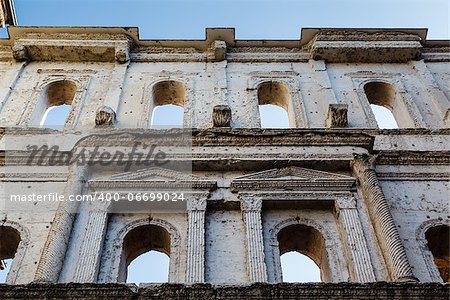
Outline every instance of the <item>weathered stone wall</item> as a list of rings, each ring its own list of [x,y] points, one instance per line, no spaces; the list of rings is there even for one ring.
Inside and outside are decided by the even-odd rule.
[[[274,299],[315,296],[320,297],[358,295],[362,299],[373,299],[373,289],[394,299],[421,299],[422,292],[441,297],[448,287],[429,285],[321,285],[274,285],[238,286],[250,282],[281,282],[277,234],[288,225],[298,224],[315,228],[324,239],[325,282],[405,281],[442,282],[423,234],[431,226],[449,223],[448,199],[450,158],[448,140],[450,82],[448,45],[441,43],[430,45],[420,30],[379,32],[363,31],[329,33],[308,30],[300,41],[236,41],[230,30],[208,29],[206,41],[139,41],[134,29],[33,29],[10,28],[11,40],[0,40],[0,125],[4,127],[0,144],[2,153],[1,178],[0,226],[16,227],[23,237],[7,283],[24,284],[34,281],[100,283],[120,282],[123,237],[135,226],[156,225],[165,228],[171,236],[171,264],[169,278],[170,283],[204,282],[236,285],[236,289],[198,285],[204,296],[243,298],[256,293],[262,298],[269,294]],[[11,194],[30,193],[89,194],[93,185],[103,180],[108,191],[135,192],[162,183],[175,185],[183,181],[195,187],[195,201],[183,212],[107,214],[106,208],[90,204],[34,202],[12,204],[7,201]],[[119,149],[129,152],[135,142],[176,146],[181,132],[190,136],[191,147],[183,153],[167,152],[172,162],[188,161],[193,168],[190,176],[162,168],[150,169],[134,166],[126,174],[122,167],[90,167],[54,165],[47,161],[39,166],[36,158],[30,160],[29,145],[60,145],[59,153],[76,153],[81,149],[99,146],[112,151]],[[182,82],[186,89],[184,112],[184,130],[150,130],[149,126],[154,85],[167,80]],[[48,84],[59,80],[72,80],[77,86],[71,112],[63,130],[38,129],[35,111],[43,107],[42,96]],[[276,82],[287,88],[292,102],[289,113],[297,128],[260,130],[257,87],[264,82]],[[396,117],[400,126],[408,129],[378,130],[362,85],[372,81],[386,82],[396,88],[395,99],[403,105]],[[119,285],[112,286],[118,294],[123,292],[131,298],[174,293],[179,289],[191,295],[190,287],[174,285],[130,291]],[[231,110],[231,127],[213,128],[213,108],[218,105]],[[7,300],[11,293],[36,293],[34,297],[40,297],[47,286],[30,285],[14,287],[1,286]],[[95,288],[73,285],[73,292],[88,296]],[[51,287],[56,294],[63,284]],[[98,110],[105,108],[101,117],[96,118]]]
[[[316,299],[333,300],[356,299],[372,300],[379,299],[405,300],[420,299],[440,300],[449,298],[449,285],[431,284],[392,284],[381,282],[369,284],[351,284],[347,283],[331,284],[268,284],[236,285],[232,286],[203,284],[187,285],[176,284],[150,285],[143,285],[138,288],[134,285],[112,284],[37,284],[10,286],[0,284],[0,292],[5,300],[21,298],[34,299],[60,299],[64,298],[93,299],[120,298],[125,299],[165,299],[170,300],[193,299],[212,299],[216,300],[227,299],[278,299],[283,300],[294,299],[299,300]]]

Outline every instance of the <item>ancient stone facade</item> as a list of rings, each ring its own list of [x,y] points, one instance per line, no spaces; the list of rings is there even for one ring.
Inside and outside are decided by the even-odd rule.
[[[2,163],[1,174],[2,198],[0,204],[0,259],[14,258],[6,283],[13,284],[46,283],[30,286],[30,292],[38,293],[53,283],[125,283],[128,264],[141,253],[154,249],[170,256],[169,282],[183,284],[204,283],[234,285],[283,282],[280,255],[293,250],[308,255],[320,268],[322,281],[332,283],[412,282],[380,286],[380,293],[399,293],[398,299],[420,299],[423,290],[439,297],[448,293],[448,288],[439,284],[436,289],[417,283],[448,282],[449,171],[450,81],[448,41],[426,41],[426,30],[303,29],[301,40],[281,41],[235,40],[234,29],[206,29],[206,40],[140,40],[136,28],[71,28],[9,27],[10,38],[0,40],[0,114]],[[135,211],[107,201],[14,201],[12,196],[37,194],[84,195],[107,193],[127,197],[150,192],[184,192],[183,208],[149,206]],[[173,129],[152,129],[153,110],[167,103],[183,108],[183,128]],[[261,129],[259,105],[274,104],[286,110],[290,129]],[[252,287],[242,288],[242,295],[266,295],[271,287],[273,299],[295,298],[295,293],[306,295],[300,286],[260,285],[260,294]],[[144,166],[132,148],[136,145],[154,145],[164,150],[165,166]],[[41,125],[49,108],[62,105],[71,106],[62,128],[52,130]],[[370,104],[390,108],[400,129],[380,130]],[[332,289],[358,289],[360,299],[373,299],[371,285],[337,285],[315,295],[328,299]],[[106,155],[120,151],[126,154],[127,169]],[[89,295],[92,285],[76,285],[82,295]],[[0,291],[9,297],[20,290],[3,286]],[[90,164],[79,160],[85,149],[91,151]],[[220,293],[209,285],[197,286],[207,293]],[[53,148],[47,154],[32,152],[46,145]],[[76,157],[72,164],[54,157]],[[116,293],[131,293],[114,284]],[[172,284],[167,293],[180,287]],[[411,283],[409,294],[402,292]]]

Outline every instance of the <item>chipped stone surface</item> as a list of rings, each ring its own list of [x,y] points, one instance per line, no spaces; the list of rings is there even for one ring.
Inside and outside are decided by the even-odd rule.
[[[205,41],[140,41],[134,28],[24,28],[10,27],[11,40],[0,40],[0,151],[7,151],[0,167],[0,185],[6,197],[24,192],[69,194],[74,193],[89,194],[97,187],[108,191],[133,192],[159,187],[190,186],[192,198],[184,211],[110,214],[106,207],[85,203],[75,205],[54,203],[0,204],[0,225],[14,228],[22,237],[7,283],[19,286],[0,286],[3,298],[8,299],[16,295],[32,298],[67,296],[83,298],[108,297],[139,298],[160,296],[223,299],[256,297],[274,299],[344,299],[344,295],[365,299],[401,299],[442,298],[449,290],[445,285],[381,283],[399,281],[442,282],[423,234],[433,226],[450,224],[448,203],[450,153],[448,143],[449,79],[447,45],[427,41],[422,30],[305,30],[299,41],[236,41],[233,29],[207,29]],[[29,145],[59,144],[58,155],[75,154],[83,148],[130,152],[135,143],[165,145],[169,162],[188,162],[193,171],[189,176],[165,167],[132,166],[130,170],[112,166],[81,168],[52,163],[50,159],[30,158]],[[124,238],[132,229],[146,226],[163,228],[169,238],[151,241],[170,254],[169,285],[134,288],[118,284],[126,279]],[[315,239],[308,253],[321,265],[323,285],[278,284],[283,280],[279,253],[290,243],[277,237],[286,228],[301,228]],[[62,129],[38,128],[48,104],[49,88],[56,83],[69,83],[71,99],[63,100],[72,107]],[[365,88],[366,83],[386,83],[391,99],[385,104],[392,110],[400,129],[380,130],[373,115]],[[183,129],[151,129],[153,108],[162,104],[184,106]],[[287,111],[290,128],[262,130],[258,104],[278,104]],[[25,285],[34,281],[54,283],[80,282],[84,285]],[[189,150],[179,150],[186,137]],[[341,282],[372,282],[380,283],[361,285]],[[200,282],[223,285],[185,285]],[[253,282],[268,282],[273,284],[245,285]],[[91,158],[97,163],[104,159],[98,155]]]
[[[39,285],[35,284],[12,286],[0,285],[0,293],[5,300],[21,298],[34,299],[59,299],[63,298],[92,299],[118,298],[125,299],[165,299],[170,300],[193,299],[210,299],[214,300],[231,299],[261,299],[298,300],[317,299],[329,300],[362,299],[373,300],[380,299],[401,300],[420,299],[441,300],[449,297],[449,285],[429,284],[396,284],[380,282],[369,284],[342,283],[338,284],[266,284],[238,285],[234,286],[202,284],[188,285],[174,284],[152,285],[142,285],[138,287],[134,285],[112,284],[55,284]]]

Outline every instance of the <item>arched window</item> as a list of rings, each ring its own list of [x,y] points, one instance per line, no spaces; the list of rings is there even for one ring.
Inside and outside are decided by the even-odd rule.
[[[450,252],[449,243],[449,237],[450,233],[449,230],[449,226],[445,225],[440,225],[428,229],[425,233],[425,239],[426,237],[428,247],[433,256],[435,264],[438,269],[443,282],[450,282],[450,267],[449,250]]]
[[[65,124],[71,108],[71,105],[76,93],[77,87],[75,83],[69,80],[60,80],[49,84],[44,90],[43,97],[36,108],[34,119],[32,122],[41,126],[48,127],[63,127]]]
[[[260,116],[261,128],[283,128],[296,127],[295,116],[292,103],[291,94],[288,87],[284,84],[277,82],[265,82],[260,84],[257,91]]]
[[[183,117],[184,109],[176,105],[168,104],[166,105],[156,106],[153,110],[151,126],[153,128],[174,128],[183,127]]]
[[[7,226],[0,226],[0,283],[6,283],[8,274],[10,270],[12,262],[16,253],[21,239],[19,232],[15,229],[11,227]]]
[[[159,226],[153,225],[144,225],[136,228],[130,231],[125,237],[123,247],[123,251],[121,259],[122,269],[123,274],[119,274],[119,281],[124,282],[168,282],[169,276],[170,242],[170,235],[167,230]]]
[[[167,127],[165,128],[183,127],[183,120],[184,108],[186,97],[186,90],[184,84],[178,81],[169,80],[157,83],[153,88],[153,104],[151,110],[150,125],[152,128],[156,128]]]
[[[379,128],[388,129],[399,128],[397,121],[398,115],[397,117],[394,115],[401,113],[407,114],[407,111],[402,110],[400,101],[398,101],[397,93],[394,86],[390,84],[382,82],[370,82],[364,85],[364,91],[370,104],[373,113],[377,122]]]
[[[319,231],[312,227],[301,224],[295,224],[283,228],[278,234],[279,251],[281,256],[283,281],[293,282],[299,282],[330,281],[331,275],[325,245],[325,241],[322,235]]]
[[[300,253],[296,251],[290,251],[292,252],[287,252],[281,255],[281,264],[283,275],[283,282],[321,282],[320,274],[320,270],[314,261],[307,256]]]

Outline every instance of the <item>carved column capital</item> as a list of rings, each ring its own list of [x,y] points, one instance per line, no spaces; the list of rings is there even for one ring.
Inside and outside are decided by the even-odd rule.
[[[101,213],[108,212],[108,211],[111,205],[111,201],[104,201],[96,200],[91,202],[90,201],[90,206],[89,208],[90,212],[103,212]]]
[[[261,211],[262,207],[262,199],[254,195],[240,195],[241,203],[241,210],[245,212],[246,211]]]
[[[188,211],[203,210],[203,211],[206,210],[206,204],[207,202],[206,197],[194,197],[190,199],[189,199],[187,203],[187,209]]]
[[[356,198],[352,196],[348,197],[337,198],[335,202],[335,206],[337,210],[348,209],[356,209]]]
[[[361,154],[354,154],[354,158],[351,164],[352,169],[356,172],[360,171],[361,172],[362,172],[366,170],[375,170],[375,162],[377,158],[377,156],[375,155]]]

